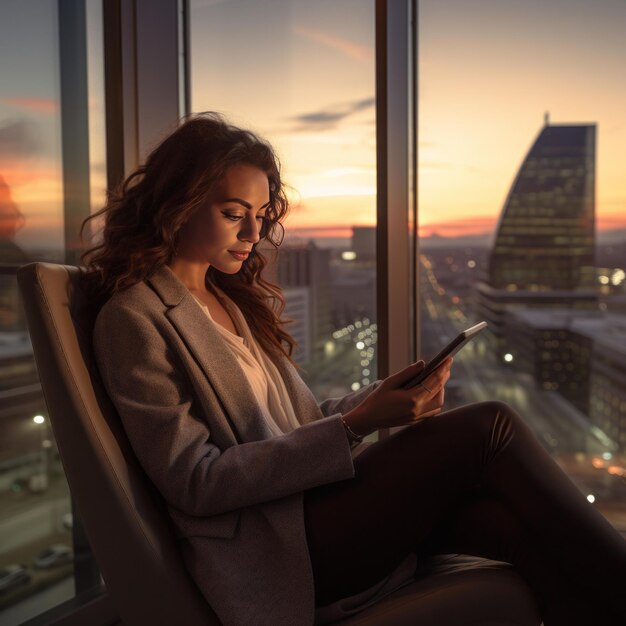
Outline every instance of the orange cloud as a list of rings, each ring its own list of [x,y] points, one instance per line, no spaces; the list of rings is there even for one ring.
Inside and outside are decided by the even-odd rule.
[[[460,216],[458,219],[438,222],[429,222],[419,226],[419,236],[426,237],[436,234],[443,237],[454,237],[492,233],[495,229],[497,221],[497,217],[486,216],[471,218]],[[600,214],[596,216],[596,226],[598,231],[605,231],[620,228],[626,228],[626,214],[612,214],[604,215]]]
[[[607,215],[598,215],[596,218],[596,223],[598,230],[608,230],[620,228],[626,228],[626,214],[609,214]]]
[[[287,230],[286,235],[287,233],[288,238],[301,238],[305,239],[321,237],[322,238],[327,238],[331,237],[336,238],[350,238],[352,235],[352,226],[340,225],[338,226],[328,226],[295,228]]]
[[[361,62],[370,62],[374,57],[374,53],[373,48],[352,42],[346,39],[341,38],[318,31],[299,26],[295,26],[294,31],[299,35],[309,40],[319,44],[339,51],[351,58]]]
[[[490,216],[484,216],[469,218],[460,216],[457,220],[444,221],[440,222],[429,222],[419,226],[419,236],[425,237],[435,234],[446,237],[451,237],[481,234],[491,232],[495,229],[497,218]]]
[[[34,181],[51,180],[59,180],[61,175],[60,165],[53,162],[48,162],[34,163],[30,166],[22,165],[17,161],[1,164],[1,172],[7,182],[11,187],[15,187],[27,184]]]
[[[6,104],[20,108],[26,108],[39,113],[48,113],[52,114],[58,112],[58,103],[56,100],[43,98],[20,98],[0,97],[0,103]]]
[[[13,201],[9,187],[2,176],[0,174],[0,239],[14,239],[16,232],[24,225],[24,216],[19,210],[17,206]]]

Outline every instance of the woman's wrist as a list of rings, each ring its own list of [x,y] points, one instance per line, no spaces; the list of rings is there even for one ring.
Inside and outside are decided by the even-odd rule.
[[[348,440],[351,445],[353,444],[360,443],[363,439],[363,435],[360,435],[354,432],[348,423],[343,416],[341,418]]]
[[[356,437],[361,439],[373,432],[376,429],[368,428],[365,424],[365,417],[358,412],[358,408],[355,408],[342,416],[342,420],[347,432],[351,432]]]

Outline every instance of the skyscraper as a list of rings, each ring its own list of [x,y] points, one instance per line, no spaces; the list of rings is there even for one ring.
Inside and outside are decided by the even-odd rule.
[[[505,289],[512,285],[517,289],[544,290],[574,290],[591,286],[594,251],[595,180],[595,125],[546,125],[527,155],[514,182],[502,212],[490,261],[489,273],[492,286]]]
[[[310,325],[309,356],[314,359],[323,355],[325,342],[330,338],[332,333],[330,283],[330,250],[318,247],[316,243],[312,240],[307,243],[296,245],[284,245],[280,248],[277,260],[272,254],[268,255],[267,277],[278,284],[282,289],[291,288],[305,288],[309,289],[308,302],[310,309],[306,319]],[[304,320],[296,320],[297,312],[294,308],[291,312],[292,319],[301,324]],[[286,311],[286,318],[290,316]]]
[[[478,286],[481,312],[491,323],[492,330],[497,337],[503,337],[506,312],[522,308],[596,308],[597,296],[594,281],[595,212],[595,159],[596,125],[550,125],[547,120],[524,160],[507,197],[500,217],[485,279]]]

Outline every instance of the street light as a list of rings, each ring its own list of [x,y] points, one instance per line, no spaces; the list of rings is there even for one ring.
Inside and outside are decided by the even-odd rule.
[[[513,361],[513,355],[510,353],[506,353],[503,357],[505,362],[509,363]]]
[[[40,488],[46,489],[48,485],[48,449],[51,447],[52,443],[47,436],[47,423],[45,417],[41,415],[37,415],[33,417],[33,422],[39,426],[41,453],[42,468]]]

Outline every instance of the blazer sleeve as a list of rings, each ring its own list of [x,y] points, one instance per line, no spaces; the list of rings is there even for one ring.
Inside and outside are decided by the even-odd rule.
[[[377,387],[382,383],[382,380],[377,380],[362,388],[337,398],[332,398],[324,400],[318,405],[323,415],[328,416],[339,413],[346,413],[358,405]]]
[[[192,392],[192,385],[179,360],[153,322],[137,311],[120,307],[109,309],[105,306],[97,319],[94,331],[94,351],[104,385],[118,411],[128,437],[141,465],[170,506],[193,516],[209,516],[285,497],[320,485],[354,477],[354,470],[350,448],[340,415],[330,416],[304,425],[287,434],[266,440],[242,443],[221,450],[211,440],[208,420],[200,413]]]

